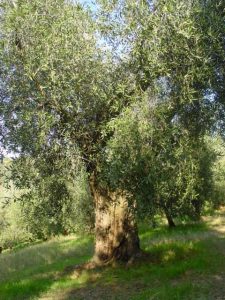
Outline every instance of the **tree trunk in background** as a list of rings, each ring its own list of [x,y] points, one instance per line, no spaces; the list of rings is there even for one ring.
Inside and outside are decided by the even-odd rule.
[[[96,234],[94,262],[97,264],[102,264],[114,261],[123,261],[127,262],[137,257],[140,252],[139,238],[136,223],[133,214],[128,208],[128,203],[124,197],[115,193],[109,193],[108,191],[98,188],[97,190],[93,185],[91,187],[95,202],[95,236]]]
[[[194,216],[195,220],[199,221],[201,216],[202,203],[201,202],[199,199],[195,199],[197,200],[192,200],[192,204],[194,208]]]
[[[168,224],[170,228],[175,227],[176,227],[176,226],[171,215],[168,211],[167,208],[164,208],[164,210],[167,220]]]

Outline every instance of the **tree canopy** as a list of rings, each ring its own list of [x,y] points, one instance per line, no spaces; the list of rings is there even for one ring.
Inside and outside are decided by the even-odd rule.
[[[219,0],[196,0],[192,1],[162,0],[153,1],[139,0],[98,1],[99,8],[95,16],[81,5],[72,1],[56,0],[39,1],[18,0],[14,1],[2,1],[1,8],[0,43],[2,102],[2,133],[5,147],[20,154],[13,164],[11,175],[19,188],[26,189],[26,200],[37,198],[38,208],[43,207],[46,214],[61,218],[64,205],[70,198],[71,184],[77,190],[77,182],[81,180],[86,196],[75,198],[89,204],[80,207],[95,209],[96,255],[99,261],[109,261],[113,258],[127,260],[140,253],[136,224],[134,220],[134,214],[154,215],[157,211],[163,211],[172,225],[175,216],[199,216],[204,202],[208,198],[213,187],[211,170],[215,156],[206,141],[206,135],[212,135],[216,132],[223,133],[224,117],[224,38],[225,4]],[[95,204],[89,206],[91,194]]]

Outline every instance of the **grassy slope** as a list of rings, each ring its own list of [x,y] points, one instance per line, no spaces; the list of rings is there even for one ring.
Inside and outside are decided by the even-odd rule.
[[[225,210],[212,218],[208,218],[206,223],[197,225],[181,226],[171,230],[164,227],[154,229],[140,228],[142,248],[150,253],[150,257],[147,261],[131,267],[125,267],[107,268],[95,270],[87,270],[79,274],[71,266],[83,263],[92,257],[93,249],[93,239],[89,237],[77,237],[73,236],[55,239],[51,241],[34,245],[0,255],[0,300],[22,299],[125,299],[224,299],[225,291]]]

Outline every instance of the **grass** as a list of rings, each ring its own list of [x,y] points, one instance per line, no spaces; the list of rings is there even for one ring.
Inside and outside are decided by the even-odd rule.
[[[114,299],[189,299],[222,299],[225,295],[225,210],[207,219],[204,223],[178,226],[170,231],[164,226],[152,229],[145,225],[140,226],[140,235],[142,248],[150,253],[150,257],[141,263],[129,267],[121,266],[83,271],[80,275],[71,267],[86,262],[91,258],[93,251],[93,238],[89,236],[80,237],[74,236],[56,238],[50,241],[33,245],[14,251],[4,253],[0,255],[0,299],[4,300],[17,299],[15,300],[34,299]]]

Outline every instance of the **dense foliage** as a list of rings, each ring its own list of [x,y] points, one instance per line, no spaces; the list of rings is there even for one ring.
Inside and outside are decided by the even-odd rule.
[[[103,220],[96,233],[104,237],[114,225],[110,213],[104,217],[101,213],[105,210],[112,211],[111,207],[118,205],[118,195],[122,195],[138,215],[151,217],[163,212],[172,226],[174,217],[199,219],[205,202],[212,197],[214,187],[212,170],[216,155],[205,137],[224,132],[224,59],[225,55],[224,38],[225,4],[219,0],[196,0],[192,1],[162,0],[152,1],[138,0],[98,1],[99,6],[95,17],[77,2],[60,0],[34,1],[23,0],[18,1],[2,1],[0,33],[1,44],[0,59],[2,119],[1,124],[4,147],[20,155],[12,164],[10,177],[22,192],[19,197],[31,225],[31,233],[43,238],[56,233],[72,232],[82,224],[84,229],[93,227],[93,210],[98,220]],[[122,240],[116,244],[115,249],[122,245]],[[123,236],[129,243],[128,234]],[[104,227],[104,218],[109,219]]]
[[[183,218],[187,217],[198,219],[200,215],[205,201],[210,199],[213,188],[212,168],[216,155],[204,138],[195,140],[191,138],[187,130],[182,130],[179,125],[174,123],[168,124],[163,117],[163,112],[159,112],[158,108],[149,107],[149,102],[145,102],[140,106],[135,106],[127,110],[118,118],[110,123],[109,127],[114,130],[114,135],[109,141],[106,150],[106,157],[107,165],[106,172],[102,175],[115,189],[119,187],[121,190],[125,190],[129,193],[130,197],[138,201],[137,207],[142,216],[148,214],[150,217],[159,212],[165,212],[169,223],[173,224],[172,217],[178,217]]]

